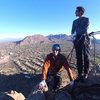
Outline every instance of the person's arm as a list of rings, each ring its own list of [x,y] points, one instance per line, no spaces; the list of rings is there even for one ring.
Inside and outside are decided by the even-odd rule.
[[[70,80],[71,81],[75,80],[74,79],[74,78],[73,74],[72,69],[69,65],[68,63],[66,66],[66,69],[68,73]]]
[[[71,32],[71,35],[75,33],[75,21],[73,21]]]
[[[71,66],[69,65],[66,59],[65,60],[63,65],[66,70],[67,70],[69,78],[70,78],[70,81],[73,81],[74,79],[74,77]]]
[[[42,75],[42,80],[46,80],[49,67],[50,67],[50,61],[48,57],[49,56],[47,56],[43,66]]]
[[[84,33],[88,33],[87,32],[89,25],[89,18],[86,18],[86,24],[84,26]]]
[[[47,90],[48,92],[47,82],[46,84],[47,73],[50,66],[50,60],[48,58],[48,56],[47,56],[44,62],[44,64],[42,72],[42,80],[39,84],[39,89],[46,92]]]
[[[73,21],[71,33],[71,37],[73,41],[74,40],[76,39],[76,32],[75,21]]]

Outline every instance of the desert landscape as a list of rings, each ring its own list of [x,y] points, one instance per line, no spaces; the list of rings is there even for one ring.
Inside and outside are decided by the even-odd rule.
[[[81,83],[75,84],[73,91],[68,91],[70,90],[69,87],[67,87],[69,84],[69,79],[67,75],[65,69],[63,75],[63,79],[62,83],[61,88],[62,91],[57,92],[52,95],[53,94],[49,94],[49,99],[43,99],[46,97],[42,97],[45,95],[41,92],[40,94],[34,96],[32,93],[37,85],[41,80],[41,74],[44,60],[47,54],[51,52],[51,48],[54,43],[58,43],[60,44],[62,49],[61,52],[67,57],[69,62],[73,69],[73,72],[76,78],[77,74],[75,52],[74,50],[72,54],[73,55],[68,56],[72,49],[73,48],[73,44],[71,40],[70,42],[70,37],[65,35],[55,35],[49,36],[36,35],[32,36],[28,36],[26,37],[22,40],[14,42],[10,42],[0,43],[0,100],[24,100],[24,99],[28,100],[73,100],[90,100],[88,99],[95,100],[100,100],[100,95],[99,97],[100,91],[100,44],[98,43],[95,44],[95,51],[94,50],[94,43],[91,51],[91,55],[90,60],[91,62],[89,70],[89,75],[88,79],[86,83]],[[23,99],[15,99],[8,99],[5,96],[5,94],[9,94],[13,93],[10,91],[12,91],[17,94],[21,93],[22,98],[25,98]],[[41,93],[42,95],[41,99],[38,99],[36,98],[40,96]],[[1,99],[5,97],[6,99]],[[66,74],[67,78],[65,76]],[[35,96],[35,99],[32,98],[34,98]]]

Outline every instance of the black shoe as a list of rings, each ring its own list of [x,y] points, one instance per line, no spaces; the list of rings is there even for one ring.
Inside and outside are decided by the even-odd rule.
[[[88,78],[88,74],[86,74],[83,76],[87,79]]]
[[[84,79],[87,79],[88,78],[88,74],[85,74],[84,77]]]
[[[88,77],[88,75],[86,74],[81,78],[81,82],[84,83],[85,83]]]

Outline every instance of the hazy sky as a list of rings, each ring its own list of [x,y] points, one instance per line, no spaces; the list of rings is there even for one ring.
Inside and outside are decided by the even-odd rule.
[[[100,31],[100,0],[0,0],[0,38],[13,37],[17,38],[22,37],[24,37],[28,35],[40,34],[44,35],[53,34],[59,34],[61,33],[66,34],[70,34],[73,20],[76,19],[75,12],[76,6],[83,6],[86,10],[85,14],[83,15],[89,17],[90,21],[89,31],[87,32],[96,31]],[[99,36],[100,35],[96,36],[99,37]]]

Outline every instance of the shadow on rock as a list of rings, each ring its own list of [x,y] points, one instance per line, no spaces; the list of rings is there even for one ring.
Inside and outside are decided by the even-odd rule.
[[[34,86],[38,83],[39,83],[40,79],[40,76],[42,75],[35,75],[37,76],[33,75],[25,74],[21,74],[7,75],[2,75],[4,74],[0,75],[0,93],[3,92],[12,91],[10,90],[16,91],[22,93],[26,98],[28,96]]]

